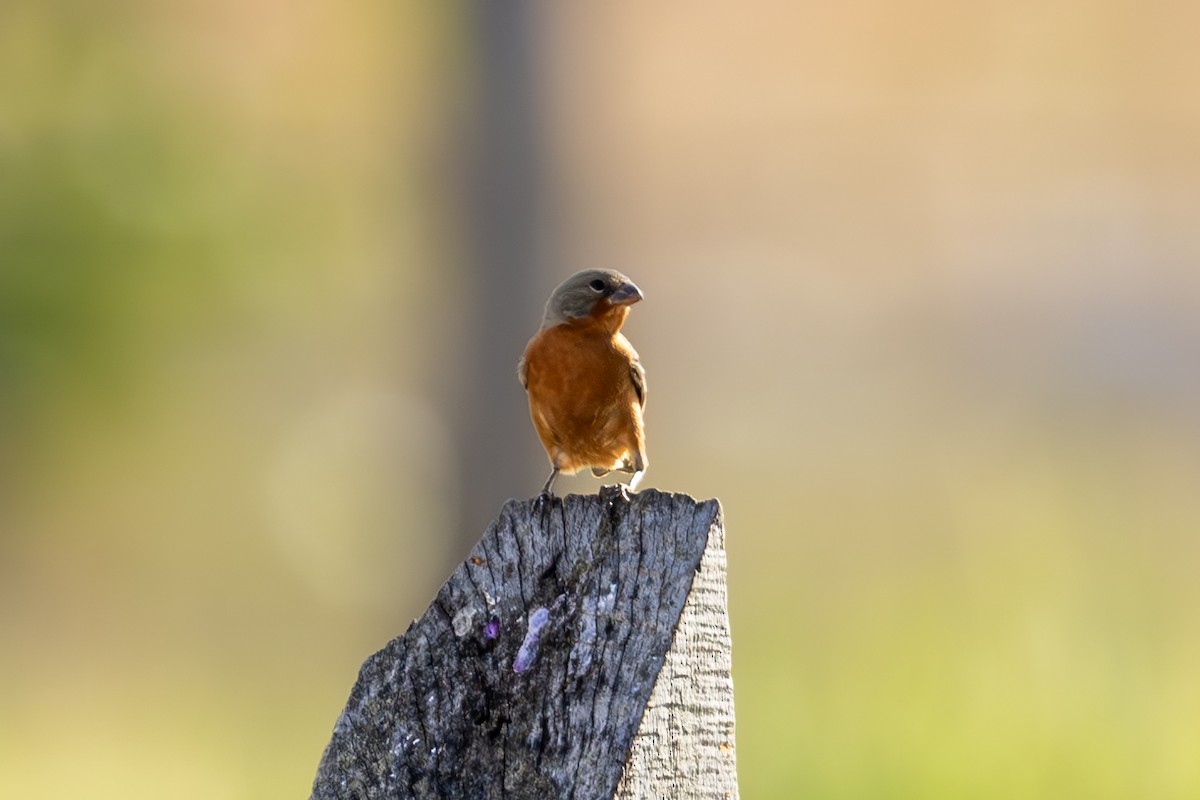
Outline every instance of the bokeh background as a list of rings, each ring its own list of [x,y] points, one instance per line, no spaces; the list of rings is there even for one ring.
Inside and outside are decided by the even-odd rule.
[[[302,798],[361,661],[415,618],[506,497],[533,495],[547,472],[513,370],[550,288],[579,267],[617,266],[646,291],[626,328],[650,374],[648,486],[721,498],[727,517],[741,788],[745,798],[1191,798],[1200,796],[1200,31],[1200,4],[1162,0],[954,2],[492,4],[234,0],[17,1],[0,4],[0,796],[30,798]]]

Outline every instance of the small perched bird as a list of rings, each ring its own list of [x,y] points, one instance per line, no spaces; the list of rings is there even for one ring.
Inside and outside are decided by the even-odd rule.
[[[648,465],[645,449],[643,415],[646,399],[646,379],[637,354],[620,330],[633,304],[643,299],[641,291],[628,277],[614,270],[585,270],[572,275],[555,289],[548,300],[540,328],[528,344],[518,366],[518,376],[528,395],[532,421],[553,468],[541,492],[548,495],[559,473],[573,474],[588,467],[598,477],[615,470],[633,473],[628,489],[634,489]]]

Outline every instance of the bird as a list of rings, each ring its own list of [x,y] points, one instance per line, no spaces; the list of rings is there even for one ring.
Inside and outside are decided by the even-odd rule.
[[[540,327],[528,343],[518,364],[518,378],[527,392],[531,419],[553,469],[539,495],[551,497],[553,484],[560,473],[573,474],[588,468],[599,478],[614,470],[632,473],[627,489],[633,492],[647,468],[643,414],[647,396],[645,372],[638,355],[621,331],[631,306],[644,298],[642,291],[627,277],[616,270],[590,269],[573,274],[554,289],[547,302]]]

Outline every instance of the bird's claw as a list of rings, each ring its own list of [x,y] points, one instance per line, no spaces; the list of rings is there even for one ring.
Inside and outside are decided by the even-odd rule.
[[[632,502],[632,494],[629,485],[622,483],[609,486],[601,486],[600,491],[601,499],[609,503],[614,502],[618,497],[626,503]]]

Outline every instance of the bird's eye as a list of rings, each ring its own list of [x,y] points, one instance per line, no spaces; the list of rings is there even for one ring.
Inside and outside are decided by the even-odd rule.
[[[605,288],[605,284],[603,280],[599,279],[595,279],[589,283],[589,287],[594,291],[599,292],[603,291]]]

